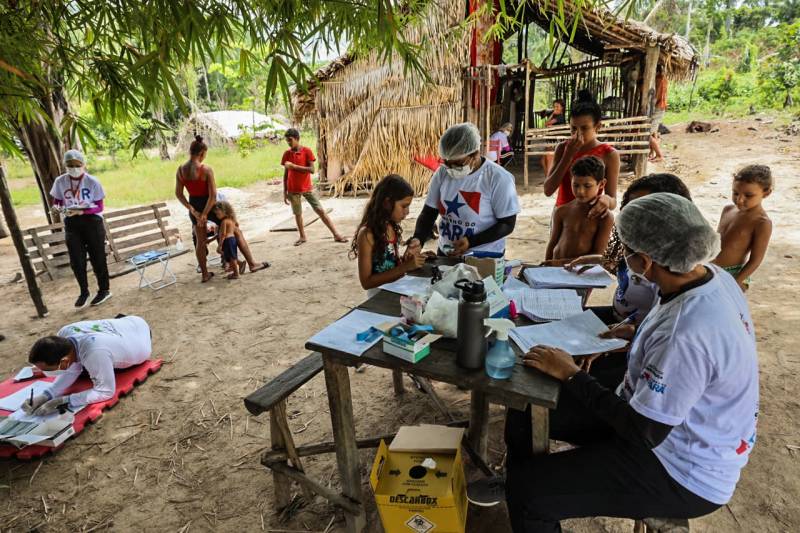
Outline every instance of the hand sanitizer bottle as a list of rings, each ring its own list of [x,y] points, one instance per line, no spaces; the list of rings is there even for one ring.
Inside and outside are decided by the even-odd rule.
[[[516,356],[508,341],[508,334],[509,330],[515,327],[514,323],[506,319],[484,319],[484,325],[497,333],[497,339],[493,347],[488,351],[485,362],[485,367],[487,375],[492,378],[500,380],[507,379],[511,377],[516,360]]]

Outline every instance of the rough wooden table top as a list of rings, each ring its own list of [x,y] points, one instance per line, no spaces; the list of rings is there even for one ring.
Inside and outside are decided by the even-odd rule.
[[[558,381],[534,369],[525,367],[520,364],[515,366],[511,380],[495,380],[486,375],[483,369],[474,371],[466,370],[457,365],[455,358],[456,343],[454,339],[440,339],[431,345],[431,353],[419,362],[410,363],[391,355],[384,353],[381,341],[367,351],[361,357],[310,343],[305,344],[307,349],[320,352],[341,364],[348,366],[367,364],[394,370],[399,370],[411,374],[456,385],[465,389],[483,392],[489,396],[492,402],[519,408],[532,404],[550,408],[556,407],[561,386]],[[392,316],[400,316],[400,295],[381,290],[379,293],[362,304],[358,308],[364,310]],[[414,274],[430,276],[430,263]],[[458,261],[447,259],[437,259],[438,264],[453,264]],[[519,326],[532,323],[522,317],[516,320]],[[522,352],[512,341],[511,346],[518,355]]]

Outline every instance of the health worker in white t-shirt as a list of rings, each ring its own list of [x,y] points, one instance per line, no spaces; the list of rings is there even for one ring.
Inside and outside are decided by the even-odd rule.
[[[77,150],[68,150],[63,157],[68,172],[56,178],[50,192],[53,206],[63,217],[65,237],[71,268],[80,289],[80,293],[74,305],[77,309],[87,305],[90,295],[87,276],[87,253],[99,288],[91,302],[92,306],[100,305],[111,297],[110,284],[105,251],[106,235],[102,217],[105,194],[102,186],[97,179],[86,172],[84,154]]]
[[[550,415],[550,437],[580,445],[567,451],[542,455],[531,454],[530,414],[510,408],[506,419],[507,473],[505,492],[513,531],[558,531],[561,519],[590,516],[694,518],[710,513],[729,501],[755,443],[759,401],[758,364],[754,328],[747,302],[732,277],[710,262],[719,249],[719,237],[694,204],[681,196],[668,193],[654,193],[630,202],[616,219],[628,269],[659,286],[659,300],[639,327],[631,343],[628,362],[622,383],[605,383],[580,369],[572,356],[558,349],[538,345],[525,356],[523,362],[563,382],[558,408]]]
[[[142,317],[120,315],[114,319],[82,321],[64,326],[56,335],[41,338],[34,343],[29,355],[29,362],[42,370],[46,376],[57,376],[51,387],[42,394],[33,397],[33,402],[26,401],[23,408],[26,412],[41,416],[51,414],[63,409],[77,410],[88,404],[105,401],[113,397],[116,389],[115,369],[123,369],[143,363],[150,358],[152,351],[151,329]],[[92,388],[81,392],[70,394],[64,394],[85,370],[93,384]]]
[[[413,238],[408,242],[410,250],[419,249],[431,237],[434,224],[439,216],[439,227],[438,254],[459,257],[468,252],[484,252],[500,258],[505,253],[505,238],[513,232],[520,209],[513,175],[497,164],[480,155],[481,138],[477,127],[471,123],[462,123],[449,127],[439,140],[439,151],[444,163],[432,176],[425,205],[418,219]]]

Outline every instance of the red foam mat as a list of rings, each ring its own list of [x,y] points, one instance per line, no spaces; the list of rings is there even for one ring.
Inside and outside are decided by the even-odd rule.
[[[136,385],[144,382],[150,374],[157,372],[162,366],[163,360],[156,359],[147,361],[139,365],[116,371],[116,388],[114,396],[106,401],[91,404],[76,414],[73,426],[76,434],[80,433],[88,423],[93,422],[102,416],[104,410],[111,408],[119,402],[120,397],[129,394]],[[69,439],[58,448],[34,445],[19,449],[9,444],[0,445],[0,458],[14,457],[27,460],[37,458],[49,453],[54,452],[70,442]],[[16,383],[11,378],[0,383],[0,397],[6,397],[27,386],[35,380],[28,380]],[[85,372],[67,391],[68,394],[79,392],[92,388],[92,382]],[[52,381],[56,378],[40,378],[41,381]],[[0,410],[0,414],[9,415],[8,411]]]

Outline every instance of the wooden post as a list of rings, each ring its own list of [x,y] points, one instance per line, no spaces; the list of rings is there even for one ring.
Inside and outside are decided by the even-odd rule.
[[[394,390],[396,396],[402,396],[405,392],[403,381],[403,373],[399,370],[392,370],[392,378]]]
[[[535,405],[531,405],[532,425],[532,449],[534,454],[540,454],[549,453],[549,409],[545,407]]]
[[[275,507],[276,511],[279,511],[291,503],[291,496],[292,480],[285,475],[277,471],[273,470],[273,486]],[[274,409],[270,411],[270,433],[271,449],[275,451],[287,452],[285,441]]]
[[[349,378],[347,368],[334,362],[328,357],[323,354],[323,362],[333,434],[337,446],[336,450],[337,462],[344,496],[360,504],[363,500],[361,485],[361,468],[356,440]],[[362,506],[359,514],[345,513],[345,530],[349,533],[360,533],[366,527],[366,517]]]
[[[660,54],[660,47],[656,44],[650,44],[647,48],[645,56],[645,61],[642,78],[639,107],[639,115],[651,115],[651,93],[654,89],[657,67]],[[637,154],[634,158],[634,173],[637,178],[647,174],[647,154]]]
[[[48,314],[48,310],[43,300],[41,292],[36,278],[36,274],[26,247],[24,243],[24,239],[14,210],[9,187],[6,180],[5,167],[0,161],[0,202],[5,220],[12,237],[20,262],[30,295],[39,317],[44,319]]]
[[[524,173],[524,186],[527,190],[529,183],[529,165],[527,153],[528,148],[527,139],[527,132],[529,128],[530,104],[530,62],[527,57],[525,60],[525,112],[522,129],[523,141]]]
[[[473,390],[471,394],[470,411],[470,419],[468,431],[468,439],[471,445],[481,458],[485,461],[487,457],[488,445],[489,405],[488,399],[485,393]]]

